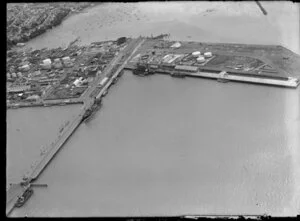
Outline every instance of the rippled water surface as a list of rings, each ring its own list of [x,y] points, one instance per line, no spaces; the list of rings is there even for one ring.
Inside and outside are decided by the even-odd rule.
[[[90,123],[81,125],[72,138],[40,177],[39,182],[49,184],[48,189],[36,189],[36,195],[20,210],[16,210],[14,215],[55,216],[81,216],[174,215],[194,213],[198,214],[269,213],[281,214],[286,211],[293,212],[293,202],[296,191],[296,176],[299,154],[298,150],[300,129],[299,112],[299,90],[234,83],[222,84],[212,80],[187,78],[183,79],[175,79],[168,76],[153,76],[149,78],[136,77],[127,72],[116,87],[112,87],[104,102],[104,106]]]
[[[61,125],[68,120],[79,110],[80,105],[69,105],[71,106],[59,107],[37,107],[31,108],[9,109],[7,113],[7,183],[16,183],[21,179],[25,172],[29,170],[32,164],[41,157],[42,146],[44,146],[51,143],[58,133]]]
[[[104,106],[88,124],[82,124],[38,180],[39,183],[47,183],[49,188],[36,188],[34,194],[24,207],[13,211],[13,216],[141,216],[192,214],[258,214],[269,213],[274,215],[295,214],[300,208],[299,152],[300,140],[300,89],[292,89],[237,83],[222,84],[213,80],[189,78],[183,79],[175,79],[168,76],[155,75],[148,78],[141,78],[126,72],[116,86],[112,87],[104,100]],[[153,35],[169,32],[174,39],[219,42],[231,42],[261,44],[281,44],[299,53],[299,19],[298,8],[292,3],[263,3],[269,15],[265,17],[255,3],[230,3],[222,4],[218,2],[186,3],[178,2],[168,4],[156,3],[120,4],[101,4],[84,12],[70,17],[57,27],[29,42],[28,46],[39,48],[65,45],[79,36],[82,44],[124,36]],[[29,165],[39,154],[39,147],[46,141],[50,141],[58,129],[61,121],[76,113],[78,109],[71,105],[66,107],[8,110],[7,158],[10,163],[8,167],[8,179],[13,180],[21,175],[24,166]]]

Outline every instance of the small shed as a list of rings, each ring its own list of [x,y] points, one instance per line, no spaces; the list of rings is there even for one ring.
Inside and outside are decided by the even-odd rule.
[[[212,52],[206,52],[205,51],[204,56],[208,58],[211,57],[212,57]]]

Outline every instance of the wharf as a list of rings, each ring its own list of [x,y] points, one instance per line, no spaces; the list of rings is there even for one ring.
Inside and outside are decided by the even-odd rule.
[[[50,150],[48,152],[31,172],[28,176],[32,181],[38,178],[39,175],[48,164],[51,160],[64,144],[80,124],[84,115],[86,111],[92,107],[95,101],[93,98],[89,98],[87,97],[82,108],[81,107],[82,110],[71,122],[65,130],[63,130],[63,133],[58,136],[57,140],[52,143],[51,146]],[[103,95],[115,80],[118,76],[123,68],[126,64],[130,57],[128,57],[109,80],[103,87],[99,93],[96,97],[96,99],[100,99]],[[118,62],[118,59],[117,59],[113,61],[113,62],[110,66],[106,71],[106,73],[110,73],[111,70],[113,66],[113,64]],[[92,89],[96,89],[97,84],[96,83]],[[138,47],[141,43],[141,42],[136,46]],[[92,90],[90,90],[89,93],[92,93]],[[100,78],[96,80],[99,82]],[[86,96],[88,95],[87,93]]]
[[[66,141],[68,140],[79,125],[80,125],[83,114],[83,112],[79,112],[81,113],[73,119],[67,129],[62,132],[58,137],[57,140],[52,143],[50,149],[46,154],[40,161],[34,169],[30,172],[29,176],[31,181],[33,181],[37,178],[50,162],[58,152]]]
[[[261,84],[279,86],[292,88],[296,88],[300,85],[300,80],[296,78],[292,77],[282,78],[262,77],[247,75],[249,76],[235,73],[228,73],[225,71],[215,72],[217,73],[201,71],[195,72],[189,72],[181,71],[180,73],[181,77],[196,77],[214,79],[220,80],[221,79],[228,81],[244,82],[248,83]],[[168,74],[172,76],[174,75],[174,71],[160,69],[156,69],[155,72],[157,74]],[[132,71],[136,68],[133,64],[129,64],[123,69]]]
[[[192,72],[187,72],[181,71],[183,72],[180,72],[181,77],[196,77],[214,79],[221,79],[229,81],[244,82],[248,83],[261,84],[279,86],[292,88],[296,88],[299,86],[300,82],[297,78],[292,78],[292,77],[285,79],[264,78],[260,77],[248,76],[244,76],[231,73],[228,73],[224,71],[220,71],[219,73],[203,72],[204,71]],[[174,75],[172,71],[158,70],[154,73],[159,74],[168,74],[172,76]],[[131,65],[129,65],[124,68],[125,70],[129,70],[131,71],[135,69],[135,67]],[[220,74],[223,73],[225,74]]]
[[[275,45],[256,45],[194,42],[171,42],[169,41],[148,39],[145,43],[134,56],[130,63],[125,68],[145,76],[156,73],[163,74],[168,74],[174,77],[199,77],[216,79],[222,82],[233,81],[249,83],[270,85],[293,88],[297,88],[300,83],[300,56],[281,46]],[[171,48],[176,44],[179,46],[176,48]]]
[[[200,72],[191,73],[187,72],[183,72],[182,75],[192,77],[198,77],[215,79],[220,80],[220,79],[230,81],[245,82],[249,83],[262,84],[278,86],[286,87],[295,88],[300,84],[299,80],[295,78],[290,78],[286,80],[275,79],[267,78],[261,78],[257,77],[245,76],[237,75],[221,71],[220,73],[216,73],[204,72],[200,71]],[[162,72],[156,72],[158,73],[165,74]],[[168,74],[172,75],[171,72]]]
[[[97,87],[102,79],[100,77],[96,79],[95,83],[87,91],[84,96],[84,104],[81,108],[80,113],[72,119],[68,127],[64,128],[55,141],[50,144],[50,148],[47,148],[48,150],[41,160],[36,163],[34,168],[25,175],[24,182],[17,184],[11,185],[7,192],[6,215],[9,215],[14,208],[17,201],[19,197],[23,195],[26,190],[30,187],[30,183],[36,180],[43,171],[67,141],[75,131],[81,123],[86,112],[93,106],[96,99],[100,99],[107,91],[110,86],[118,79],[119,75],[129,60],[136,51],[141,45],[144,41],[144,39],[139,38],[132,41],[110,64],[105,70],[105,76],[111,75],[108,80],[100,91],[95,98],[90,98],[89,95],[95,90],[97,90]],[[118,65],[117,71],[112,67],[116,67]]]
[[[6,194],[6,215],[8,216],[10,214],[14,207],[18,199],[18,196],[21,196],[25,191],[24,187],[20,184],[12,184],[8,190]]]
[[[83,100],[79,99],[65,100],[60,100],[56,99],[58,100],[46,100],[42,102],[28,103],[9,104],[7,104],[7,108],[10,109],[22,108],[31,107],[41,107],[58,106],[74,104],[82,104],[84,103]]]
[[[299,85],[300,81],[295,78],[290,78],[286,80],[275,79],[267,78],[262,78],[247,76],[240,76],[224,72],[224,75],[220,74],[223,72],[218,73],[218,74],[206,72],[197,72],[195,73],[187,73],[186,76],[199,77],[209,78],[222,79],[232,81],[246,82],[260,84],[272,85],[279,86],[295,88]]]

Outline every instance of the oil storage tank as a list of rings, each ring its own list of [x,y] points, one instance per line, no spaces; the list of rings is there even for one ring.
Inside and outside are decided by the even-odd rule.
[[[205,62],[205,58],[203,56],[199,56],[197,59],[198,64],[199,63],[201,63]]]
[[[200,51],[196,51],[192,53],[193,58],[194,57],[197,57],[202,54],[201,53]]]

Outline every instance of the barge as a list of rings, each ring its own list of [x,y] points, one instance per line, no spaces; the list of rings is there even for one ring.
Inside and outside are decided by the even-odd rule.
[[[15,206],[19,208],[20,207],[22,207],[25,203],[31,196],[33,193],[33,189],[29,187],[29,188],[25,190],[26,191],[22,194],[23,195],[19,197],[15,205]]]

